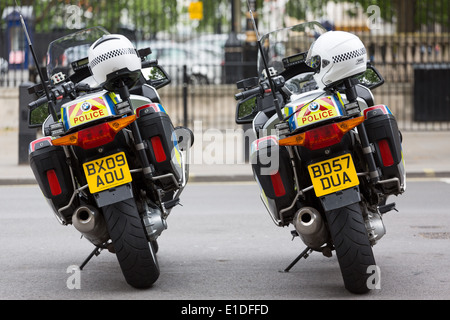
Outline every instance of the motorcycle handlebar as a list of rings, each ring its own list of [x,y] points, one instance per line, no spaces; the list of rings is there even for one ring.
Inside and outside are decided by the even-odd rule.
[[[28,104],[28,108],[32,110],[35,109],[48,102],[48,100],[46,96],[44,96]]]
[[[31,110],[35,109],[48,102],[48,100],[46,96],[44,96],[28,104],[28,108]],[[142,62],[142,68],[147,68],[155,66],[158,66],[158,60],[154,59],[155,60],[147,60]],[[57,90],[57,95],[63,95],[69,93],[65,91],[70,91],[71,87],[67,88],[63,87],[61,88],[55,88],[59,90],[58,92]],[[88,90],[90,89],[89,85],[84,85],[76,84],[78,85],[74,88],[79,91]]]
[[[241,100],[263,93],[263,91],[262,87],[258,86],[258,87],[242,92],[235,95],[235,99],[238,101]]]

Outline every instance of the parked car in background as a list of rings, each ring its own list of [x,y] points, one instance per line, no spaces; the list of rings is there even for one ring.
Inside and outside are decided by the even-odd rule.
[[[205,48],[196,47],[192,46],[187,43],[179,43],[164,41],[141,41],[137,43],[137,49],[147,47],[151,47],[152,53],[149,57],[151,59],[157,59],[162,66],[166,69],[175,84],[179,84],[183,82],[183,68],[185,64],[187,68],[187,74],[189,83],[194,84],[220,84],[222,81],[222,71],[224,62],[223,57],[220,51],[208,50]]]
[[[213,47],[220,51],[224,54],[225,45],[230,36],[227,32],[226,34],[204,34],[189,40],[185,43],[195,47],[202,47],[204,46]],[[246,34],[240,33],[236,35],[238,40],[243,43],[246,38]]]

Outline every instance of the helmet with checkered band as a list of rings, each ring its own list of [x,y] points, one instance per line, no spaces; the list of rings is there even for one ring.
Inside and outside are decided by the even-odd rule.
[[[122,35],[116,34],[109,34],[103,36],[90,46],[88,55],[90,68],[95,81],[99,84],[104,84],[107,80],[108,75],[119,70],[124,70],[128,69],[129,73],[137,72],[141,67],[141,60],[137,51],[129,39]]]
[[[318,85],[322,89],[328,87],[345,79],[365,72],[367,68],[367,54],[365,46],[357,36],[351,33],[340,31],[329,31],[318,38],[311,46],[306,59],[306,64],[315,70],[314,78]]]

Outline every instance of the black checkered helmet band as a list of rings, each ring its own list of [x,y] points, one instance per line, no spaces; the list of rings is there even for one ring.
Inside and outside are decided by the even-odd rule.
[[[366,48],[364,47],[360,49],[358,49],[353,51],[338,55],[332,57],[333,62],[336,63],[345,62],[345,61],[360,57],[366,54]]]
[[[137,55],[137,53],[136,49],[132,48],[121,48],[119,49],[115,49],[106,53],[100,55],[91,61],[91,68],[95,67],[98,64],[105,61],[115,57],[122,56],[120,55],[132,54]]]

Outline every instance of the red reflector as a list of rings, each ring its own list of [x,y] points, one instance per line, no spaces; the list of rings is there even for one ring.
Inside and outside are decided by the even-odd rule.
[[[99,125],[82,130],[78,132],[78,145],[85,149],[89,149],[104,145],[114,140],[116,133],[108,124],[109,123],[104,123]]]
[[[278,197],[284,196],[286,193],[281,177],[279,172],[275,173],[277,174],[271,175],[271,180],[273,188],[274,188],[275,196]]]
[[[379,147],[380,153],[384,167],[388,167],[393,165],[394,163],[393,157],[390,149],[388,141],[385,139],[378,141],[378,145]]]
[[[155,156],[157,162],[162,162],[166,160],[166,156],[161,140],[159,136],[155,136],[151,138],[151,142],[152,146]]]
[[[47,177],[51,192],[53,196],[56,196],[61,194],[62,192],[61,187],[58,180],[55,170],[52,169],[47,171]]]

